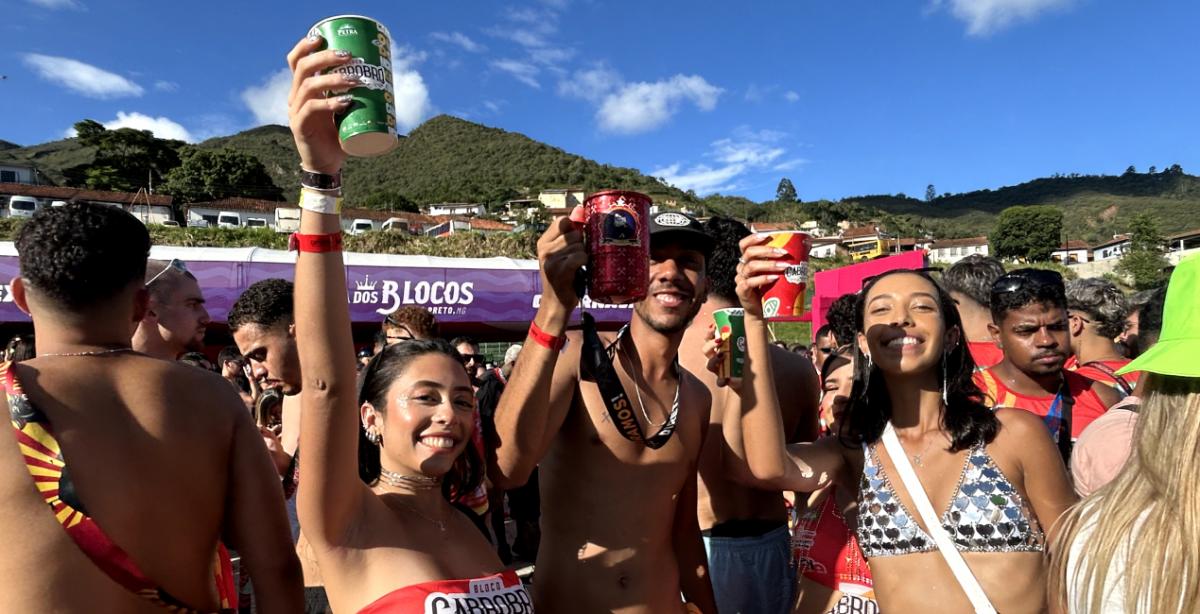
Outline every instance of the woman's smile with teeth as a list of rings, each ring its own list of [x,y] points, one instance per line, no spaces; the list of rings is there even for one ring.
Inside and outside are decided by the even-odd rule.
[[[449,437],[439,436],[425,436],[420,439],[421,443],[429,447],[435,448],[446,449],[453,448],[455,444],[455,440]]]
[[[915,337],[909,336],[894,338],[886,343],[887,347],[895,348],[915,345],[921,342],[921,340]]]

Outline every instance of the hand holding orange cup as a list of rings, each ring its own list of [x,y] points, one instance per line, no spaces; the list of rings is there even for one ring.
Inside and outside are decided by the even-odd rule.
[[[795,231],[777,231],[766,233],[769,237],[766,246],[785,250],[785,254],[778,259],[788,264],[779,279],[765,289],[762,294],[763,316],[767,321],[799,321],[804,312],[805,292],[807,286],[809,253],[811,246],[811,237],[806,233]]]

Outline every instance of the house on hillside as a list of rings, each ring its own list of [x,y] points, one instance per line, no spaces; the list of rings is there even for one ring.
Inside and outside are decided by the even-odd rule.
[[[970,238],[935,240],[928,248],[930,261],[946,264],[953,264],[966,257],[973,254],[979,254],[983,256],[989,256],[989,246],[987,237],[972,237]]]
[[[425,214],[432,216],[478,216],[486,214],[486,207],[484,204],[462,203],[437,203],[426,206]]]
[[[809,253],[810,258],[819,259],[827,259],[835,257],[838,253],[841,241],[840,237],[819,237],[813,239],[811,245]]]
[[[581,188],[571,187],[564,188],[546,189],[541,191],[538,196],[538,199],[545,207],[553,209],[560,208],[565,208],[569,209],[581,204],[586,200],[586,192]]]
[[[1200,228],[1199,228],[1171,235],[1166,238],[1168,251],[1173,253],[1176,252],[1186,252],[1200,249]]]
[[[1070,265],[1089,262],[1092,251],[1090,246],[1086,242],[1077,240],[1072,240],[1067,242],[1055,250],[1051,252],[1051,260],[1057,262]]]
[[[39,173],[35,167],[31,165],[26,165],[9,162],[4,163],[0,163],[0,183],[11,183],[34,184],[40,183],[39,178]]]
[[[238,197],[232,197],[214,201],[190,203],[187,207],[188,226],[210,227],[225,226],[266,228],[282,232],[294,232],[298,211],[295,204],[283,201],[271,201]],[[423,214],[355,208],[343,208],[341,215],[343,228],[346,232],[365,230],[368,222],[372,231],[382,229],[385,222],[395,219],[391,227],[407,228],[410,233],[419,234],[429,227],[438,223],[437,219]],[[222,214],[226,214],[224,224],[220,224]],[[282,225],[279,220],[293,220],[290,225],[285,221]]]
[[[1092,261],[1100,261],[1118,259],[1128,251],[1131,245],[1131,236],[1127,234],[1114,235],[1112,239],[1091,247],[1092,255]]]
[[[489,233],[512,232],[514,226],[488,219],[439,216],[433,225],[426,227],[423,232],[428,236],[439,237],[446,236],[458,232],[467,232],[471,231]]]
[[[121,207],[130,212],[147,224],[174,221],[173,199],[170,195],[148,194],[144,192],[132,193],[19,183],[0,183],[0,204],[6,204],[10,196],[28,196],[36,199],[39,206],[48,206],[56,202],[84,202]]]

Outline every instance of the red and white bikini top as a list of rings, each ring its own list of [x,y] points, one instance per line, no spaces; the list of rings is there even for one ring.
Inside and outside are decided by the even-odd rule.
[[[432,581],[413,585],[392,591],[363,608],[357,614],[455,614],[459,612],[489,612],[499,614],[529,614],[533,612],[532,600],[514,571],[507,570],[499,574],[475,579]]]

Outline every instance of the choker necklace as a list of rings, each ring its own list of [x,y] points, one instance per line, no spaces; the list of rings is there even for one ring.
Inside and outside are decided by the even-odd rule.
[[[96,350],[76,352],[46,353],[40,353],[37,357],[50,357],[57,356],[61,357],[76,356],[96,356],[113,354],[123,352],[134,352],[133,348],[129,347],[120,347],[116,348],[111,348],[100,350]]]
[[[443,480],[439,477],[433,477],[422,475],[406,475],[393,472],[380,467],[379,481],[392,486],[401,487],[407,487],[422,490],[433,489],[439,487]]]

